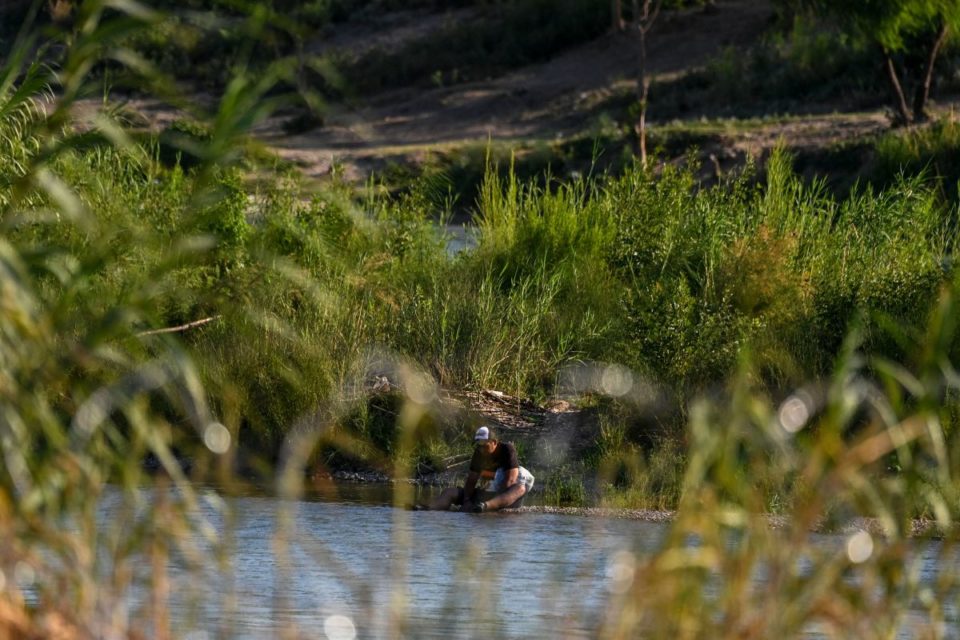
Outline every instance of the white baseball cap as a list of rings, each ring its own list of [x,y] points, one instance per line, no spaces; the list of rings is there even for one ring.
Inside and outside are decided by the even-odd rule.
[[[489,428],[485,426],[478,428],[475,434],[474,439],[476,441],[485,441],[489,440],[491,436]]]

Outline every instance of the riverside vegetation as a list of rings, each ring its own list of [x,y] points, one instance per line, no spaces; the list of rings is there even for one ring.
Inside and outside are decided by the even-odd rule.
[[[77,17],[82,27],[55,72],[24,61],[36,42],[23,40],[0,72],[0,366],[0,527],[9,543],[1,558],[0,631],[10,637],[132,637],[146,624],[167,637],[165,561],[175,553],[202,567],[189,542],[191,531],[210,537],[227,563],[230,545],[198,521],[194,480],[216,480],[228,491],[239,482],[234,463],[240,455],[287,497],[301,494],[307,469],[341,459],[385,466],[401,476],[464,445],[464,429],[432,411],[436,388],[499,388],[521,397],[549,398],[570,363],[594,363],[617,380],[578,388],[598,410],[601,429],[585,463],[614,488],[607,502],[677,509],[661,551],[630,560],[631,579],[606,602],[600,637],[765,637],[802,634],[814,625],[835,636],[885,637],[902,624],[906,608],[920,602],[932,637],[939,637],[958,578],[948,569],[932,584],[912,572],[910,537],[917,517],[932,521],[948,568],[960,512],[958,418],[957,206],[927,174],[899,174],[883,190],[864,185],[841,198],[794,175],[786,152],[710,186],[698,185],[693,164],[654,171],[631,163],[620,174],[531,182],[490,169],[476,205],[477,247],[452,255],[434,218],[441,196],[428,180],[395,199],[337,183],[319,193],[303,191],[296,174],[272,167],[246,145],[246,130],[264,114],[284,70],[231,79],[209,124],[186,126],[180,153],[169,156],[169,140],[127,129],[125,111],[106,98],[96,116],[77,125],[71,114],[78,95],[103,86],[89,71],[107,55],[143,73],[122,38],[151,24],[153,14],[129,2],[92,3]],[[839,529],[859,515],[876,519],[877,529],[852,535],[841,553],[819,547],[809,531],[825,524]],[[386,371],[401,384],[386,425],[365,396],[370,376]],[[118,487],[126,519],[98,525],[97,506],[110,484]],[[125,596],[136,585],[148,588],[151,606],[129,616]],[[558,499],[582,500],[582,487],[556,482],[549,490]],[[152,455],[166,473],[149,477],[141,463]],[[784,514],[784,530],[770,530],[766,515]],[[762,569],[771,580],[759,591],[749,577]],[[655,412],[653,396],[666,398],[675,411]],[[207,319],[189,331],[160,331]],[[147,577],[137,570],[146,556],[153,569]],[[397,503],[407,500],[409,488],[398,484]],[[798,571],[797,558],[809,558],[810,571]]]

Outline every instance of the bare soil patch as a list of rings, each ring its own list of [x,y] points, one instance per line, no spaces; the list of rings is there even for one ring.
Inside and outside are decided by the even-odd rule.
[[[574,135],[589,127],[597,117],[600,106],[613,94],[631,92],[636,81],[640,44],[634,33],[609,34],[543,62],[520,69],[496,78],[454,86],[395,90],[373,97],[353,107],[333,107],[323,127],[300,135],[285,135],[280,118],[271,120],[257,131],[282,157],[299,165],[309,177],[325,177],[336,165],[348,179],[358,180],[393,163],[417,163],[432,149],[469,142],[551,139]],[[699,10],[665,15],[649,42],[649,69],[654,76],[667,80],[700,68],[728,47],[749,47],[769,26],[774,13],[768,1],[728,0],[709,12]],[[378,35],[390,47],[411,37],[411,27],[401,21],[381,26],[393,32]],[[466,15],[442,14],[420,23],[416,35],[421,38],[424,29],[451,19],[469,19]],[[349,34],[338,36],[339,47],[370,47],[368,36],[357,32],[355,46]]]
[[[323,180],[335,172],[348,181],[361,182],[394,166],[419,166],[435,152],[454,150],[468,144],[549,142],[589,134],[607,114],[611,102],[630,100],[635,90],[640,46],[635,33],[607,34],[546,61],[482,81],[446,86],[406,88],[385,92],[352,104],[331,104],[323,125],[304,133],[290,134],[283,128],[291,115],[279,114],[258,125],[253,134],[283,159],[299,167],[307,178]],[[769,0],[719,0],[714,9],[666,13],[653,31],[648,44],[648,68],[656,80],[667,81],[701,70],[726,51],[748,50],[771,26],[775,14]],[[885,130],[890,121],[884,112],[818,114],[761,122],[720,132],[701,148],[705,176],[720,174],[742,163],[747,156],[762,158],[778,143],[800,152],[821,150]],[[474,19],[474,10],[462,9],[441,12],[399,11],[343,26],[306,45],[314,53],[336,50],[356,57],[375,48],[387,53],[397,52],[451,23]],[[156,129],[163,129],[181,115],[177,110],[154,100],[133,99],[126,105]],[[667,114],[651,124],[651,130],[677,121]],[[212,96],[194,96],[199,103],[214,104]],[[82,111],[96,111],[100,101],[91,101]]]

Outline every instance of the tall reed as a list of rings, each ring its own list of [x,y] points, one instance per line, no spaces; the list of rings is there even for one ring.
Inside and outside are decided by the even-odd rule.
[[[557,392],[561,369],[572,362],[617,364],[618,380],[671,391],[679,398],[670,447],[650,454],[626,432],[608,431],[607,452],[635,465],[635,487],[653,505],[679,509],[659,550],[619,555],[596,636],[799,636],[817,624],[835,636],[890,635],[915,601],[936,624],[956,581],[950,569],[931,585],[901,571],[912,562],[908,541],[923,517],[945,540],[940,550],[949,559],[957,514],[956,293],[952,257],[956,230],[934,186],[907,176],[882,192],[864,188],[842,202],[793,175],[786,155],[775,154],[762,183],[752,172],[703,189],[691,168],[631,169],[622,176],[534,186],[489,175],[477,207],[478,248],[463,254],[447,253],[426,198],[364,199],[340,185],[309,199],[292,175],[272,175],[254,184],[240,165],[247,129],[268,113],[282,68],[254,78],[240,71],[224,90],[192,170],[161,164],[156,140],[138,143],[109,107],[79,125],[73,114],[81,96],[100,86],[90,73],[112,59],[161,80],[124,48],[125,36],[156,24],[157,15],[134,2],[83,2],[54,75],[14,54],[0,71],[1,182],[0,192],[0,525],[9,544],[1,559],[0,629],[12,636],[132,637],[147,625],[158,639],[178,633],[168,607],[171,558],[191,570],[230,563],[229,507],[215,501],[221,528],[203,518],[194,482],[215,480],[227,491],[239,483],[238,463],[259,471],[284,498],[300,496],[316,452],[327,446],[398,475],[410,474],[419,454],[458,434],[436,429],[438,385],[500,389],[540,399]],[[384,376],[395,390],[395,422],[356,428],[370,387]],[[817,528],[844,532],[840,552],[811,537]],[[597,404],[620,385],[579,389]],[[98,517],[105,500],[120,505],[113,523]],[[769,527],[771,509],[785,516],[780,530]],[[396,502],[409,498],[409,488],[398,484]],[[624,391],[618,400],[647,407]],[[279,550],[289,529],[278,527]],[[34,50],[27,38],[14,51]]]

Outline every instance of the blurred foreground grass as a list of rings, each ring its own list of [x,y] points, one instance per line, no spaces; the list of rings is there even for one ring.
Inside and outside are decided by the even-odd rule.
[[[814,627],[831,637],[891,637],[909,610],[925,612],[918,636],[947,637],[942,623],[957,595],[952,552],[958,509],[957,391],[956,211],[924,180],[904,177],[883,193],[865,189],[840,202],[795,177],[783,153],[772,159],[763,185],[748,172],[711,189],[698,189],[689,168],[538,185],[490,173],[477,206],[478,248],[452,256],[432,220],[438,195],[427,184],[395,201],[334,185],[322,194],[303,194],[295,175],[280,173],[251,187],[243,153],[245,133],[278,102],[272,91],[285,67],[251,78],[238,68],[200,138],[181,141],[196,166],[162,162],[160,139],[133,140],[110,100],[82,126],[72,116],[78,98],[103,89],[95,69],[118,64],[146,87],[168,86],[124,45],[125,38],[156,23],[153,12],[130,1],[84,2],[63,48],[31,66],[38,45],[28,30],[0,71],[0,526],[6,543],[0,556],[0,637],[124,638],[177,635],[169,607],[171,557],[195,571],[231,563],[228,507],[219,529],[201,516],[194,481],[215,481],[226,493],[243,483],[238,466],[289,498],[303,494],[308,473],[336,461],[379,466],[399,477],[460,447],[463,429],[435,412],[438,388],[501,388],[524,398],[559,395],[561,374],[569,364],[594,363],[609,376],[565,390],[600,407],[602,427],[587,468],[610,487],[609,504],[678,508],[659,551],[618,556],[597,637],[768,637],[802,635]],[[910,553],[914,535],[940,535],[944,570],[933,582],[920,580]],[[384,375],[400,390],[386,423],[370,417],[369,382]],[[825,546],[810,531],[854,526],[841,550]],[[107,492],[120,503],[112,522],[97,517]],[[581,499],[576,482],[553,485],[558,499]],[[651,419],[668,438],[653,448],[644,438]],[[149,593],[140,610],[128,610],[134,589]],[[281,562],[288,529],[279,526],[276,545]],[[395,502],[409,500],[411,488],[400,483]],[[658,397],[677,410],[657,414]],[[148,458],[163,472],[147,473]]]

